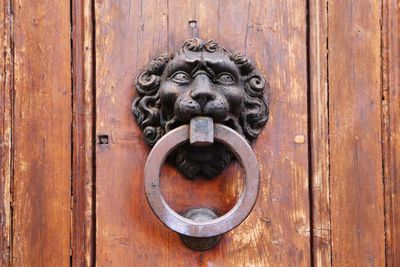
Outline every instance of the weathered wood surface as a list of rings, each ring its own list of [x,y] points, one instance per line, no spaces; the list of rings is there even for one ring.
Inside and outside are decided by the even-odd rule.
[[[9,266],[11,253],[11,186],[12,164],[11,144],[12,122],[12,83],[13,79],[12,72],[12,50],[11,29],[12,25],[11,6],[10,1],[0,1],[0,43],[1,47],[0,74],[0,156],[0,266]]]
[[[265,266],[306,266],[310,264],[310,227],[308,189],[307,114],[307,89],[306,8],[305,1],[291,1],[287,3],[272,1],[218,1],[105,1],[95,1],[96,23],[96,135],[109,135],[109,144],[96,144],[96,208],[97,244],[96,261],[98,266],[127,266],[132,263],[144,266],[188,266],[192,265],[239,266],[243,264]],[[271,84],[271,119],[254,146],[260,163],[262,176],[262,187],[256,208],[243,225],[226,235],[220,245],[212,251],[200,253],[189,250],[180,241],[178,236],[164,227],[151,212],[144,197],[142,176],[144,165],[149,148],[145,146],[141,133],[129,111],[134,94],[133,79],[151,58],[164,51],[180,45],[184,40],[195,35],[205,39],[213,38],[229,49],[246,52],[251,55]],[[224,181],[210,184],[209,192],[217,192],[232,202],[235,196],[235,190],[225,190],[233,186]],[[177,206],[196,201],[218,201],[218,199],[204,199],[203,194],[179,194]],[[184,188],[184,182],[171,167],[164,167],[168,179],[175,179],[174,184],[165,184],[171,187]],[[238,166],[232,166],[225,176],[238,176]],[[304,138],[305,142],[295,143],[296,136]]]
[[[332,262],[334,266],[385,266],[385,238],[381,138],[381,33],[380,29],[381,11],[380,1],[374,0],[366,1],[360,0],[350,1],[330,1],[328,8],[329,35],[328,40],[329,57],[328,61],[329,75],[329,99],[330,175],[332,242]]]
[[[71,245],[72,253],[72,266],[93,266],[95,244],[94,235],[94,218],[95,204],[93,200],[94,188],[93,181],[94,177],[93,166],[94,155],[93,150],[93,124],[94,120],[93,115],[94,101],[93,97],[94,87],[94,74],[93,23],[93,14],[92,12],[93,4],[91,0],[83,0],[85,1],[74,0],[72,3],[72,50],[73,84],[72,94],[73,107],[72,174],[72,183],[73,181],[72,194],[73,215],[72,224],[72,241]]]
[[[400,8],[397,0],[340,1],[204,0],[200,1],[158,0],[11,1],[3,0],[0,4],[0,42],[1,46],[0,75],[0,266],[27,266],[108,266],[310,266],[400,266],[400,221],[400,156],[400,70],[399,47]],[[216,40],[229,49],[245,52],[252,57],[270,83],[271,118],[254,146],[261,167],[262,185],[258,202],[252,214],[243,224],[227,235],[214,250],[206,252],[194,252],[184,246],[177,235],[164,227],[151,212],[145,199],[142,180],[144,164],[149,151],[129,109],[135,93],[133,79],[152,57],[177,46],[190,36]],[[235,162],[214,181],[187,182],[172,166],[164,165],[162,172],[163,193],[172,207],[179,211],[197,204],[216,207],[225,213],[234,204],[241,189],[241,167]],[[108,144],[99,144],[99,135],[108,136]]]
[[[13,27],[14,47],[14,85],[13,156],[13,223],[12,260],[13,266],[70,266],[70,239],[71,217],[70,203],[71,191],[71,56],[70,29],[70,1],[21,0],[13,2],[14,23]]]
[[[328,30],[328,22],[327,1],[309,1],[309,65],[309,72],[310,78],[309,89],[309,106],[310,154],[311,189],[312,223],[312,248],[313,262],[315,266],[330,266],[331,262],[331,249],[330,200],[329,167],[329,129],[328,106],[328,70],[327,66],[328,54],[327,46]]]
[[[252,57],[266,76],[270,84],[271,118],[262,134],[253,146],[258,156],[263,184],[259,198],[259,204],[249,220],[249,228],[253,227],[250,223],[257,225],[255,235],[258,239],[254,238],[243,250],[251,258],[245,258],[246,254],[241,255],[244,263],[275,266],[307,266],[311,263],[310,245],[309,188],[308,158],[307,89],[306,2],[302,1],[276,2],[278,1],[251,1],[249,7],[249,20],[245,42],[245,52]],[[264,248],[260,255],[263,261],[257,262],[251,259],[258,259],[254,251],[249,250],[253,243],[257,249]],[[239,230],[231,235],[240,244],[240,239],[249,236]],[[234,264],[240,267],[240,258],[237,258]]]
[[[386,264],[391,267],[400,266],[400,153],[400,54],[400,9],[399,2],[395,0],[384,0],[382,8],[383,8],[382,47],[382,73],[383,77],[382,92],[383,105],[382,109],[383,123],[383,155],[384,159],[383,163],[384,173],[385,197],[386,240]]]

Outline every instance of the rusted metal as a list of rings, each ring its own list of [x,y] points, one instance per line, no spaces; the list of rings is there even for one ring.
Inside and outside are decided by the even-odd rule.
[[[259,189],[259,170],[256,156],[245,138],[232,129],[222,124],[214,123],[214,139],[229,148],[238,159],[244,168],[245,173],[244,186],[237,202],[231,210],[222,216],[212,220],[203,222],[197,222],[184,217],[173,210],[166,202],[161,193],[160,184],[160,173],[161,167],[169,153],[190,139],[189,125],[183,125],[169,132],[160,139],[149,154],[145,168],[144,175],[145,191],[148,202],[156,215],[165,225],[174,231],[186,236],[203,238],[208,237],[214,237],[231,230],[240,224],[249,215],[255,204]]]

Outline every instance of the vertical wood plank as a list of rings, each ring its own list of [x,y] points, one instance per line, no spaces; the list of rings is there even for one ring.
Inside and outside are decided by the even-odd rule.
[[[96,186],[96,266],[157,266],[168,265],[169,260],[168,231],[157,220],[148,208],[143,189],[143,170],[149,149],[144,142],[141,132],[135,123],[131,110],[131,106],[135,91],[133,86],[135,77],[150,59],[168,48],[167,32],[167,1],[161,0],[142,1],[138,0],[124,1],[95,1],[96,34]],[[108,136],[108,143],[99,143],[99,135]]]
[[[94,88],[93,84],[94,78],[93,73],[94,69],[93,60],[94,55],[93,46],[93,25],[92,0],[86,0],[82,1],[72,0],[72,9],[73,73],[73,134],[72,147],[73,159],[72,163],[73,179],[73,221],[72,262],[73,266],[93,266],[94,254],[95,247],[94,225],[93,181],[94,177],[93,166],[93,100]]]
[[[11,221],[12,217],[11,210],[11,186],[12,164],[11,136],[12,118],[12,67],[12,49],[11,32],[12,26],[11,5],[10,1],[0,1],[0,43],[1,47],[0,76],[0,266],[9,266],[11,253]]]
[[[329,54],[328,66],[329,70],[329,112],[330,134],[330,157],[332,224],[332,257],[334,266],[385,266],[385,256],[382,163],[381,138],[381,54],[380,28],[381,10],[380,2],[376,0],[349,0],[347,1],[330,1],[328,6],[329,34],[328,38]]]
[[[328,32],[327,13],[327,1],[308,0],[309,14],[309,64],[310,76],[309,91],[310,133],[311,171],[312,221],[312,248],[313,264],[316,266],[330,266],[331,262],[331,254],[330,215],[331,211],[330,206],[329,162],[329,132],[328,109],[328,73],[327,62],[328,58],[327,43]]]
[[[70,26],[70,1],[36,1],[22,0],[14,2],[14,20],[15,100],[13,135],[15,153],[14,161],[13,202],[13,266],[70,266],[70,238],[71,156],[71,59]]]
[[[246,35],[246,50],[263,72],[270,84],[270,119],[266,127],[253,146],[258,155],[262,177],[262,184],[257,207],[246,223],[256,225],[250,244],[264,248],[258,252],[264,260],[259,265],[280,266],[309,266],[311,262],[310,247],[309,188],[308,158],[307,85],[307,68],[306,1],[250,1],[249,12],[249,22]],[[251,254],[250,262],[256,264],[254,250]],[[249,251],[251,246],[244,246],[242,250]],[[244,240],[238,243],[243,244]]]
[[[210,0],[196,1],[192,0],[186,1],[181,1],[173,0],[168,2],[168,49],[174,49],[181,44],[184,40],[197,37],[207,39],[207,40],[212,39],[219,41],[219,20],[220,1]]]
[[[251,0],[241,0],[234,2],[227,0],[218,0],[218,27],[219,41],[227,48],[233,51],[239,51],[245,54],[246,50],[246,41],[248,30],[248,25],[250,21],[249,14],[250,16]],[[256,3],[260,1],[255,1]]]
[[[399,2],[395,0],[384,0],[382,8],[383,19],[382,36],[382,56],[383,60],[382,64],[383,92],[382,100],[383,138],[383,142],[385,193],[385,208],[386,230],[386,262],[389,267],[400,266],[400,168],[400,157],[399,153],[400,143],[400,49],[400,9]]]
[[[198,21],[198,29],[200,38],[205,40],[205,39],[209,40],[212,39],[220,42],[220,29],[218,20],[219,20],[220,5],[219,1],[211,0],[205,0],[201,1],[197,1],[197,6],[195,10],[196,12],[196,17]]]
[[[196,3],[194,0],[178,1],[180,0],[173,0],[168,2],[168,38],[168,49],[172,50],[184,40],[191,38],[199,37],[199,33],[198,24],[200,23],[197,18],[196,9],[195,11]],[[188,21],[194,21],[195,24],[190,25]]]

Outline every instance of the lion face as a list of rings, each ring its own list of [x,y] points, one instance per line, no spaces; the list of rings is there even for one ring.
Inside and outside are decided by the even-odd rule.
[[[153,145],[167,132],[183,124],[189,124],[191,118],[199,115],[212,117],[214,121],[229,126],[251,141],[256,137],[268,118],[268,105],[267,100],[264,96],[265,81],[248,59],[240,54],[233,54],[222,48],[214,41],[204,42],[198,39],[192,39],[185,42],[181,49],[172,54],[160,56],[151,62],[149,67],[139,75],[136,81],[136,86],[139,96],[133,103],[133,112],[144,133],[145,139],[149,145]],[[192,179],[200,175],[210,178],[220,173],[231,160],[232,155],[223,145],[216,143],[207,147],[194,147],[187,144],[179,148],[170,155],[168,159],[182,172],[188,177]]]
[[[188,53],[176,55],[166,67],[161,77],[162,82],[159,88],[160,95],[161,113],[166,124],[167,131],[176,127],[176,124],[188,124],[191,118],[199,115],[212,117],[214,122],[225,123],[233,123],[235,130],[241,131],[238,121],[243,107],[243,102],[245,93],[243,81],[240,78],[239,70],[226,54],[219,51],[213,53],[207,52],[201,53],[188,51]]]

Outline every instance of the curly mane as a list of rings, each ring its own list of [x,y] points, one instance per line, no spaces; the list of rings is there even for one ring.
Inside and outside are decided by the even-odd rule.
[[[212,40],[205,42],[197,38],[186,41],[176,53],[180,53],[186,51],[206,51],[212,53],[218,50],[222,51],[228,55],[231,61],[235,63],[239,70],[245,85],[244,107],[239,120],[243,133],[248,140],[252,141],[256,138],[267,121],[269,116],[268,99],[264,94],[265,89],[270,88],[249,58],[239,53],[234,54],[219,46],[218,43]],[[175,54],[162,54],[152,60],[147,68],[142,73],[137,76],[135,83],[138,95],[132,104],[132,111],[138,123],[144,134],[145,139],[149,146],[153,146],[165,133],[165,123],[160,113],[160,103],[159,88],[161,80],[161,75],[168,63],[173,59]]]

